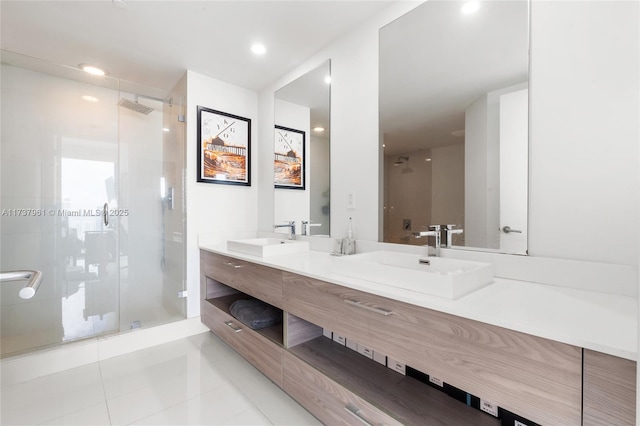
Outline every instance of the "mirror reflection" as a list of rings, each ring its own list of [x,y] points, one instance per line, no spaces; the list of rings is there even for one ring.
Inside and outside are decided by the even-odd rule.
[[[330,236],[330,60],[326,62],[275,92],[274,173],[276,180],[274,184],[274,219],[276,224],[284,224],[295,220],[295,231],[297,235]],[[301,177],[294,176],[295,173],[304,173]],[[288,228],[281,232],[290,232]]]
[[[455,247],[468,247],[524,254],[527,246],[528,104],[528,1],[486,1],[474,2],[430,0],[380,30],[379,96],[380,100],[380,135],[384,158],[381,164],[384,181],[382,241],[418,245],[434,244],[423,235],[433,225],[450,225],[449,244]],[[447,246],[447,237],[443,235],[442,244]],[[469,3],[477,4],[475,9],[469,9]]]

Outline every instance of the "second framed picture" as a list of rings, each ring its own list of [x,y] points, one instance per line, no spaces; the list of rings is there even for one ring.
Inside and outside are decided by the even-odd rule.
[[[275,125],[274,150],[274,180],[275,188],[298,189],[305,190],[305,132],[303,131]]]

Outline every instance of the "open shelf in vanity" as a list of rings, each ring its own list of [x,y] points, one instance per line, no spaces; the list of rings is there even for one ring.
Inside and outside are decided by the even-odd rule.
[[[288,349],[289,354],[285,354],[285,390],[305,394],[300,383],[305,381],[305,376],[312,376],[313,372],[305,372],[305,366],[311,367],[319,373],[318,377],[325,377],[375,407],[376,411],[371,410],[367,413],[361,402],[355,406],[362,409],[360,420],[374,424],[388,419],[380,418],[380,411],[391,417],[396,424],[443,424],[500,426],[500,420],[475,409],[411,377],[405,376],[355,351],[324,336],[320,336]],[[296,384],[287,380],[288,369],[296,374]],[[345,406],[344,412],[353,416],[360,417]]]
[[[255,299],[255,298],[244,293],[233,289],[225,285],[214,280],[208,279],[212,282],[206,287],[217,287],[223,292],[227,291],[231,294],[219,295],[212,297],[208,295],[204,302],[210,304],[214,307],[232,317],[230,310],[231,305],[238,300],[246,300]],[[281,321],[280,323],[267,327],[259,329],[251,329],[255,332],[263,336],[278,345],[283,346],[284,339],[283,326]]]
[[[213,332],[275,383],[282,386],[282,354],[284,342],[283,322],[271,326],[254,330],[231,315],[230,308],[233,303],[239,300],[260,299],[234,288],[215,279],[216,274],[201,275],[201,294],[205,297],[201,298],[201,321]]]

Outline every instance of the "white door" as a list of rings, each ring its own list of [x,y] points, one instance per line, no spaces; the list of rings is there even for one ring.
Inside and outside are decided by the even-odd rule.
[[[526,254],[527,248],[527,240],[528,148],[528,89],[523,89],[500,96],[500,251],[519,254]]]

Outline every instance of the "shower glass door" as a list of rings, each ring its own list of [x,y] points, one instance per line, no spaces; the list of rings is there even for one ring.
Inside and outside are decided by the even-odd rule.
[[[42,271],[42,282],[34,298],[23,300],[17,295],[24,282],[0,282],[0,349],[2,357],[100,335],[155,325],[185,318],[185,302],[177,296],[184,286],[184,212],[182,206],[184,166],[184,137],[180,96],[170,96],[108,77],[95,78],[78,70],[3,51],[1,76],[0,215],[0,271],[37,270]],[[172,189],[169,203],[168,186]],[[136,108],[136,104],[149,108]]]
[[[118,101],[118,81],[111,79],[101,79],[98,86],[78,70],[67,69],[28,58],[3,53],[1,89],[2,109],[1,147],[0,254],[0,270],[34,269],[42,271],[43,281],[33,299],[22,300],[17,294],[22,282],[3,282],[0,287],[1,297],[0,347],[3,356],[119,330],[118,267],[118,217],[106,222],[102,212],[105,205],[112,206],[117,198],[118,156],[118,110],[112,106]]]

